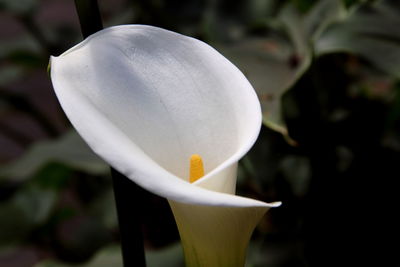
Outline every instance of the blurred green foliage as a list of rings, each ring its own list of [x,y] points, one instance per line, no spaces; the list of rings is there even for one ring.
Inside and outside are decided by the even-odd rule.
[[[378,266],[396,266],[392,258],[394,246],[387,246],[391,241],[381,239],[396,240],[390,218],[380,229],[374,221],[386,221],[384,213],[370,214],[381,209],[374,200],[388,199],[385,204],[393,211],[396,200],[388,197],[396,195],[397,165],[400,158],[400,34],[400,6],[398,1],[326,0],[243,0],[235,1],[219,0],[165,1],[161,0],[109,1],[99,1],[106,26],[127,23],[138,23],[156,25],[199,38],[213,45],[241,69],[256,89],[262,104],[265,125],[254,148],[240,163],[237,193],[267,201],[281,200],[284,204],[281,208],[270,211],[257,228],[249,249],[247,266],[341,266],[344,261],[355,266],[371,263],[375,255],[379,260]],[[45,72],[49,55],[57,55],[80,40],[79,27],[72,1],[1,0],[0,71],[0,136],[4,147],[1,151],[0,186],[0,266],[81,266],[121,266],[114,201],[108,166],[96,156],[70,127],[58,107],[51,109],[56,100]],[[165,200],[148,194],[142,203],[148,207],[144,220],[144,229],[148,266],[184,266],[180,246],[175,244],[179,239],[172,215]],[[385,257],[379,257],[379,250],[385,251]]]

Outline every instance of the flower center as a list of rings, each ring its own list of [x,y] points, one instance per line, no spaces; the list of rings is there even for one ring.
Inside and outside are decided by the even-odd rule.
[[[192,183],[204,176],[204,170],[202,158],[197,154],[193,154],[190,159],[190,176],[189,180],[191,184]]]

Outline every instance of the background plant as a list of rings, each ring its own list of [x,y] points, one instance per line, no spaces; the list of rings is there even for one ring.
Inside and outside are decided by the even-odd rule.
[[[263,105],[265,126],[253,150],[241,163],[238,190],[240,194],[267,201],[281,200],[285,205],[268,213],[254,235],[248,257],[248,266],[326,266],[332,263],[352,262],[356,266],[375,259],[383,266],[385,261],[395,266],[394,246],[388,246],[394,237],[396,221],[384,211],[395,210],[397,167],[399,156],[399,83],[400,67],[399,4],[395,1],[347,1],[331,0],[311,1],[303,0],[281,1],[263,0],[217,1],[104,1],[99,2],[106,26],[127,23],[153,24],[202,39],[214,46],[239,66],[256,88]],[[73,1],[66,0],[40,1],[31,0],[17,1],[1,0],[0,59],[0,159],[3,163],[0,169],[0,266],[60,266],[77,263],[89,266],[107,266],[120,263],[117,227],[108,167],[96,157],[70,128],[57,104],[46,71],[48,56],[60,53],[80,40],[78,20],[74,12]],[[144,201],[145,205],[160,212],[145,214],[144,230],[149,266],[178,266],[183,264],[180,248],[173,245],[178,236],[170,211],[164,200],[148,194]]]

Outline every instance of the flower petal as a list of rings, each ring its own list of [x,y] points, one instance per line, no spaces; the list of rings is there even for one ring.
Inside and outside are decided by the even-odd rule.
[[[237,68],[210,46],[198,40],[155,27],[139,25],[125,25],[110,28],[100,31],[58,57],[51,57],[51,77],[56,93],[65,112],[74,126],[93,150],[116,169],[141,186],[154,193],[177,202],[201,205],[244,207],[249,206],[266,208],[272,205],[263,202],[231,195],[210,191],[208,185],[216,182],[219,177],[225,177],[228,181],[232,175],[221,175],[241,158],[254,143],[258,135],[261,123],[261,115],[259,102],[252,87],[244,76]],[[206,175],[198,181],[199,186],[195,186],[187,182],[189,156],[195,153],[203,157]],[[206,189],[201,188],[202,183]]]

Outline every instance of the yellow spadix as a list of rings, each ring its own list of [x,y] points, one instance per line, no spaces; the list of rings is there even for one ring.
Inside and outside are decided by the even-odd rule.
[[[190,159],[190,175],[189,179],[190,183],[192,183],[204,176],[204,171],[203,162],[201,156],[197,154],[193,154]]]

